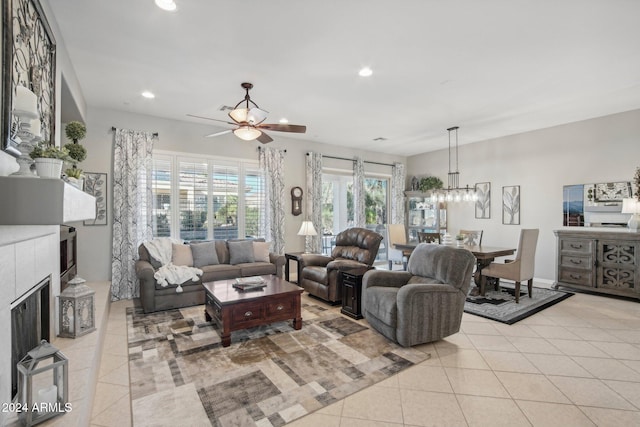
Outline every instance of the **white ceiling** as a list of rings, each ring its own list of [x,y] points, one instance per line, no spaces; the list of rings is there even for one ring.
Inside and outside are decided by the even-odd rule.
[[[243,98],[242,81],[253,82],[252,100],[270,113],[268,123],[286,116],[291,123],[308,125],[302,139],[402,155],[412,155],[447,147],[447,127],[460,125],[459,142],[463,144],[640,108],[640,0],[289,0],[175,0],[179,9],[171,14],[156,7],[153,0],[54,0],[50,3],[88,105],[212,125],[211,133],[226,126],[187,117],[187,113],[226,120],[226,113],[218,110],[223,105],[233,106]],[[375,74],[365,79],[356,74],[362,66],[370,66]],[[154,91],[156,98],[148,101],[139,94],[144,90]],[[274,140],[291,134],[270,132]],[[387,141],[372,141],[380,136]]]

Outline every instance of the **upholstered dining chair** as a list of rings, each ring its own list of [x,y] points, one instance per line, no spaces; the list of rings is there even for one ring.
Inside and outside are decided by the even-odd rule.
[[[407,271],[370,270],[363,275],[361,306],[362,312],[371,327],[387,338],[405,347],[436,341],[459,331],[466,297],[471,285],[471,277],[475,258],[471,252],[465,249],[448,246],[421,243],[417,245],[409,259]]]
[[[422,232],[417,232],[418,238],[418,242],[421,243],[435,243],[440,244],[441,242],[441,237],[440,233]]]
[[[388,250],[387,254],[388,258],[389,270],[393,270],[393,263],[396,261],[402,262],[403,270],[406,270],[408,259],[412,251],[396,249],[394,245],[397,244],[406,244],[406,233],[404,224],[388,224],[387,229],[387,234]]]
[[[463,235],[464,237],[463,241],[465,245],[472,246],[481,246],[482,244],[483,230],[463,230],[459,230],[459,235]]]
[[[484,295],[487,277],[497,278],[496,285],[500,279],[514,280],[515,284],[515,295],[516,303],[519,303],[520,288],[521,282],[528,281],[528,294],[531,299],[532,295],[532,289],[535,264],[535,256],[538,237],[539,233],[539,229],[522,229],[515,260],[508,261],[503,264],[494,262],[481,270],[480,285],[480,294]]]

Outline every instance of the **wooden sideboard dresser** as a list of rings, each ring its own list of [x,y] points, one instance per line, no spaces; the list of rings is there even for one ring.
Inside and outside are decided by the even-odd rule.
[[[631,297],[640,299],[640,233],[620,230],[563,229],[553,231],[557,238],[557,279],[554,285],[555,289],[560,286],[622,296]]]

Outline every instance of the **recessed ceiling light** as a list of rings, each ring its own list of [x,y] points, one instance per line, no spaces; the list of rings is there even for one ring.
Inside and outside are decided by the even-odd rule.
[[[360,70],[358,74],[362,77],[367,77],[372,75],[373,73],[372,69],[368,67],[365,67],[361,69]]]
[[[156,97],[155,96],[152,92],[148,91],[143,91],[141,95],[146,98],[148,99],[152,99]]]
[[[172,0],[155,0],[155,4],[160,8],[167,11],[174,11],[178,8],[177,7],[176,3]]]
[[[281,118],[279,121],[279,123],[283,124],[287,124],[289,122],[288,119],[284,118]]]

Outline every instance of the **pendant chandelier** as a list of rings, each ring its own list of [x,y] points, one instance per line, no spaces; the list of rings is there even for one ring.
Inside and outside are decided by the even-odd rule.
[[[449,163],[447,188],[439,191],[437,195],[438,202],[475,202],[477,199],[477,195],[474,188],[467,185],[464,187],[460,187],[459,183],[458,156],[458,126],[454,126],[447,129],[449,142]],[[455,171],[452,171],[451,140],[451,133],[455,130]]]

